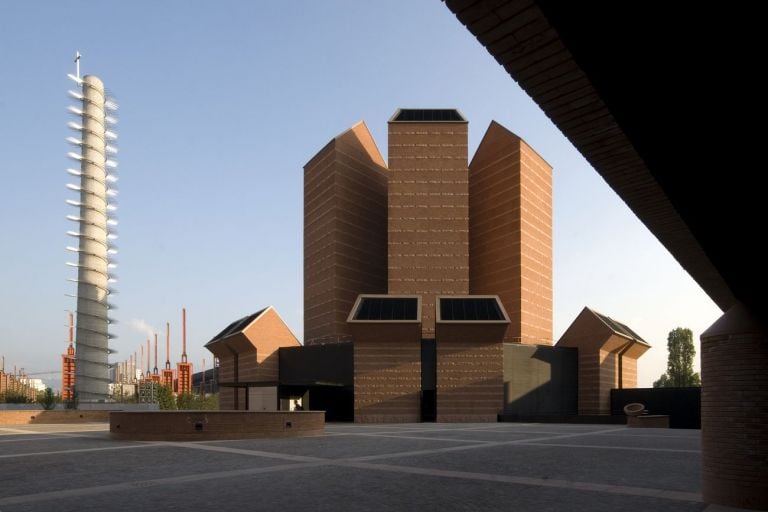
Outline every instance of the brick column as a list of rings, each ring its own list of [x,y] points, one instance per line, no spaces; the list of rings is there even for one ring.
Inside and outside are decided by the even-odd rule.
[[[765,329],[754,319],[743,305],[736,304],[701,336],[702,392],[702,411],[703,497],[706,502],[725,506],[764,510],[768,508],[768,493],[765,488],[768,481],[768,342]]]

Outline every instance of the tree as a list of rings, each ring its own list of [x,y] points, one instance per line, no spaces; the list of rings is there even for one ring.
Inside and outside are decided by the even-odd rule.
[[[157,396],[160,410],[177,410],[176,402],[174,398],[173,393],[170,387],[164,385],[160,385],[158,389]]]
[[[52,391],[51,387],[47,387],[44,391],[40,392],[37,397],[37,402],[42,406],[44,410],[50,410],[54,409],[57,402],[57,398]]]
[[[696,353],[693,341],[693,335],[690,329],[678,327],[670,332],[668,336],[668,355],[667,372],[663,374],[652,386],[656,387],[689,387],[701,385],[699,374],[693,371],[693,363]]]

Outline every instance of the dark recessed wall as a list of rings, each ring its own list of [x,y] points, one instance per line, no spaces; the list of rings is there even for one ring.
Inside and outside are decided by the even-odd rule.
[[[504,415],[513,419],[517,417],[546,416],[575,416],[577,412],[578,390],[578,354],[577,349],[547,346],[504,344]]]

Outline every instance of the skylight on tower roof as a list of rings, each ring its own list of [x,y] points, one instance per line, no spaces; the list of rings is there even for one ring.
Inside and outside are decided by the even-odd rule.
[[[457,109],[399,109],[390,120],[390,122],[467,122]]]

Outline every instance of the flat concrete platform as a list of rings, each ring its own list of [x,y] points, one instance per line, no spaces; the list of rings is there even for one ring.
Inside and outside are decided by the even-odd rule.
[[[33,511],[65,511],[206,510],[229,511],[256,510],[314,511],[471,510],[496,511],[705,511],[700,494],[700,430],[631,429],[624,426],[502,423],[485,424],[414,424],[380,425],[328,424],[324,435],[312,437],[166,443],[111,440],[107,424],[0,426],[0,512]]]

